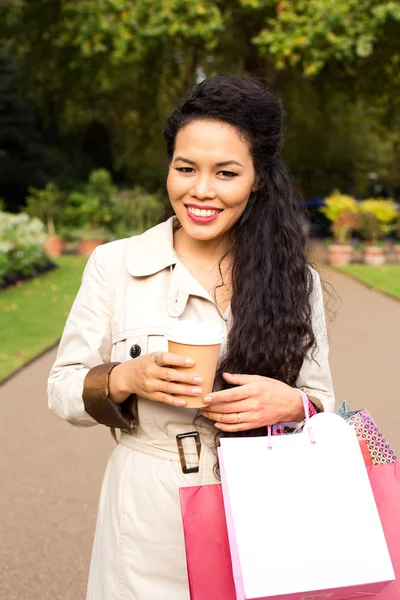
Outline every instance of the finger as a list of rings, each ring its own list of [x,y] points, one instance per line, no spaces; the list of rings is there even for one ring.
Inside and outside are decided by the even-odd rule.
[[[158,391],[171,395],[180,396],[200,396],[202,392],[202,388],[198,386],[188,386],[168,381],[158,381]]]
[[[188,367],[192,367],[195,365],[195,361],[191,357],[178,355],[168,352],[160,352],[158,353],[153,353],[152,355],[155,361],[156,356],[159,364],[158,366],[165,366]]]
[[[166,393],[161,392],[157,392],[150,397],[150,400],[161,402],[174,406],[179,407],[184,407],[186,404],[186,400],[177,397]]]
[[[209,400],[212,404],[216,404],[222,402],[235,402],[249,397],[249,391],[246,385],[245,385],[234,388],[220,391],[209,394],[204,398],[204,401]]]
[[[158,379],[166,381],[170,381],[179,383],[201,385],[203,382],[203,377],[198,374],[194,373],[188,373],[184,371],[179,371],[169,367],[159,367],[156,373]]]
[[[228,424],[218,422],[214,424],[215,427],[220,430],[229,433],[235,433],[237,432],[250,430],[255,428],[255,425],[253,423],[245,422],[244,423]]]
[[[263,379],[262,377],[257,375],[235,374],[227,373],[223,373],[223,376],[225,380],[229,383],[237,385],[243,385],[254,382],[254,381],[258,381]]]
[[[254,422],[254,417],[249,413],[242,412],[230,413],[213,412],[205,410],[202,410],[200,414],[206,417],[210,420],[214,421],[220,424],[237,425],[245,422],[249,423]],[[239,414],[239,419],[237,418]]]

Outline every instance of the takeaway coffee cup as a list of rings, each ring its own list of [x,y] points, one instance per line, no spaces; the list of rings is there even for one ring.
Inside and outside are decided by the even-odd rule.
[[[189,357],[195,360],[195,367],[182,368],[178,368],[188,373],[193,372],[203,377],[202,392],[201,396],[181,396],[187,402],[186,407],[193,408],[199,408],[204,406],[202,399],[212,391],[219,357],[221,344],[224,339],[224,332],[221,326],[217,324],[209,322],[205,322],[185,321],[183,320],[172,323],[166,332],[169,352]]]

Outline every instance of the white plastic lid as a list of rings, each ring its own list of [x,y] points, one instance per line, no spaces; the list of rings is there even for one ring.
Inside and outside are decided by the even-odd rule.
[[[211,345],[223,343],[225,337],[223,328],[218,324],[210,322],[199,322],[187,320],[173,322],[167,329],[165,334],[168,340],[183,344],[192,345]]]

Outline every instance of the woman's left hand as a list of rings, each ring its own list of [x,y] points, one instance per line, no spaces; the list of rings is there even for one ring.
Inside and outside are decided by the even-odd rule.
[[[254,429],[271,425],[281,422],[298,422],[304,419],[304,411],[302,399],[298,391],[281,381],[266,377],[254,375],[236,375],[224,373],[223,377],[230,384],[238,387],[211,393],[202,401],[209,402],[209,406],[201,410],[202,415],[215,422],[215,427],[226,432],[236,432]]]

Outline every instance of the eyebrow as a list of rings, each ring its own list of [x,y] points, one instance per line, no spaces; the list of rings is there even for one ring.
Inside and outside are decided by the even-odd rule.
[[[237,161],[233,160],[227,160],[229,161],[224,161],[216,163],[215,162],[215,166],[220,167],[228,166],[229,165],[233,164],[238,166],[243,167],[243,165]],[[192,165],[196,165],[195,161],[192,161],[186,158],[179,156],[174,159],[174,162],[179,160],[188,164]]]

